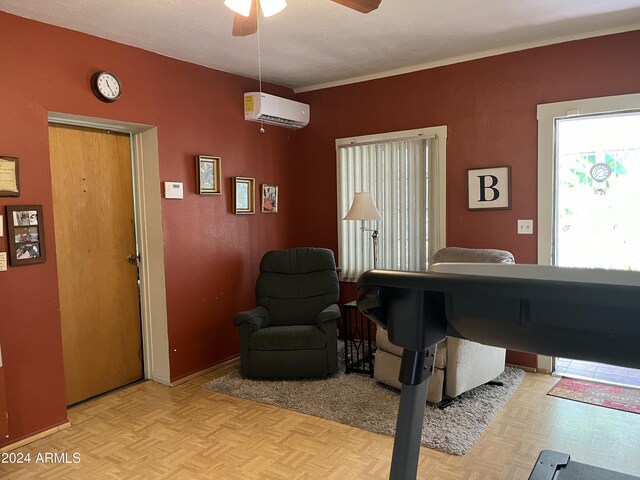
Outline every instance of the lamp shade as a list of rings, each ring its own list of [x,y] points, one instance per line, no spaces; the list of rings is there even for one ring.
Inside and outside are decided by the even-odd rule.
[[[287,5],[286,0],[260,0],[260,5],[262,12],[265,17],[269,17],[278,13],[284,9]]]
[[[383,219],[374,202],[372,194],[369,192],[359,192],[355,194],[351,208],[343,220],[348,220],[379,221]]]
[[[235,12],[246,17],[248,17],[250,13],[251,8],[252,0],[225,0],[224,4],[229,8]]]
[[[287,5],[286,0],[260,0],[260,5],[262,12],[265,17],[271,16],[283,10]],[[252,4],[252,0],[225,0],[224,4],[235,12],[246,17],[248,17],[250,13]]]

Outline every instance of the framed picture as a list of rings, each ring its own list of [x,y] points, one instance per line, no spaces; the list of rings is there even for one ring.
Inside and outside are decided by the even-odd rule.
[[[40,205],[14,205],[6,207],[7,231],[9,250],[10,264],[14,266],[44,263],[46,259],[42,206]]]
[[[234,213],[239,214],[255,214],[255,178],[239,177],[233,177],[234,207]]]
[[[511,175],[511,166],[500,166],[498,167],[491,167],[468,170],[468,210],[475,210],[502,209],[511,209],[511,191],[510,187]]]
[[[0,196],[20,196],[19,183],[19,165],[18,158],[10,157],[0,156]]]
[[[261,213],[277,213],[278,209],[278,186],[274,185],[262,184],[261,207]]]
[[[221,194],[221,158],[219,157],[203,156],[201,155],[196,157],[197,163],[197,175],[198,193],[202,195],[217,195]]]

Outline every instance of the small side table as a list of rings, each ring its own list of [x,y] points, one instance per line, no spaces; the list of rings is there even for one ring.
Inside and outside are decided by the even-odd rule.
[[[373,378],[374,364],[374,352],[376,347],[372,339],[375,329],[371,321],[359,311],[355,301],[343,305],[343,314],[344,330],[343,334],[345,350],[345,373],[349,374],[350,372],[368,374]]]

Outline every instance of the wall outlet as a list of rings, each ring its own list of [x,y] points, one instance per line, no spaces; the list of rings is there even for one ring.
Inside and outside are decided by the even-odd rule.
[[[517,233],[520,234],[533,234],[533,220],[518,220],[517,223]]]

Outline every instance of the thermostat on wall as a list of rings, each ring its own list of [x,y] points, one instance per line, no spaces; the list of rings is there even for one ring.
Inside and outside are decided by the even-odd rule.
[[[183,183],[179,182],[164,182],[164,197],[167,199],[183,199]]]

